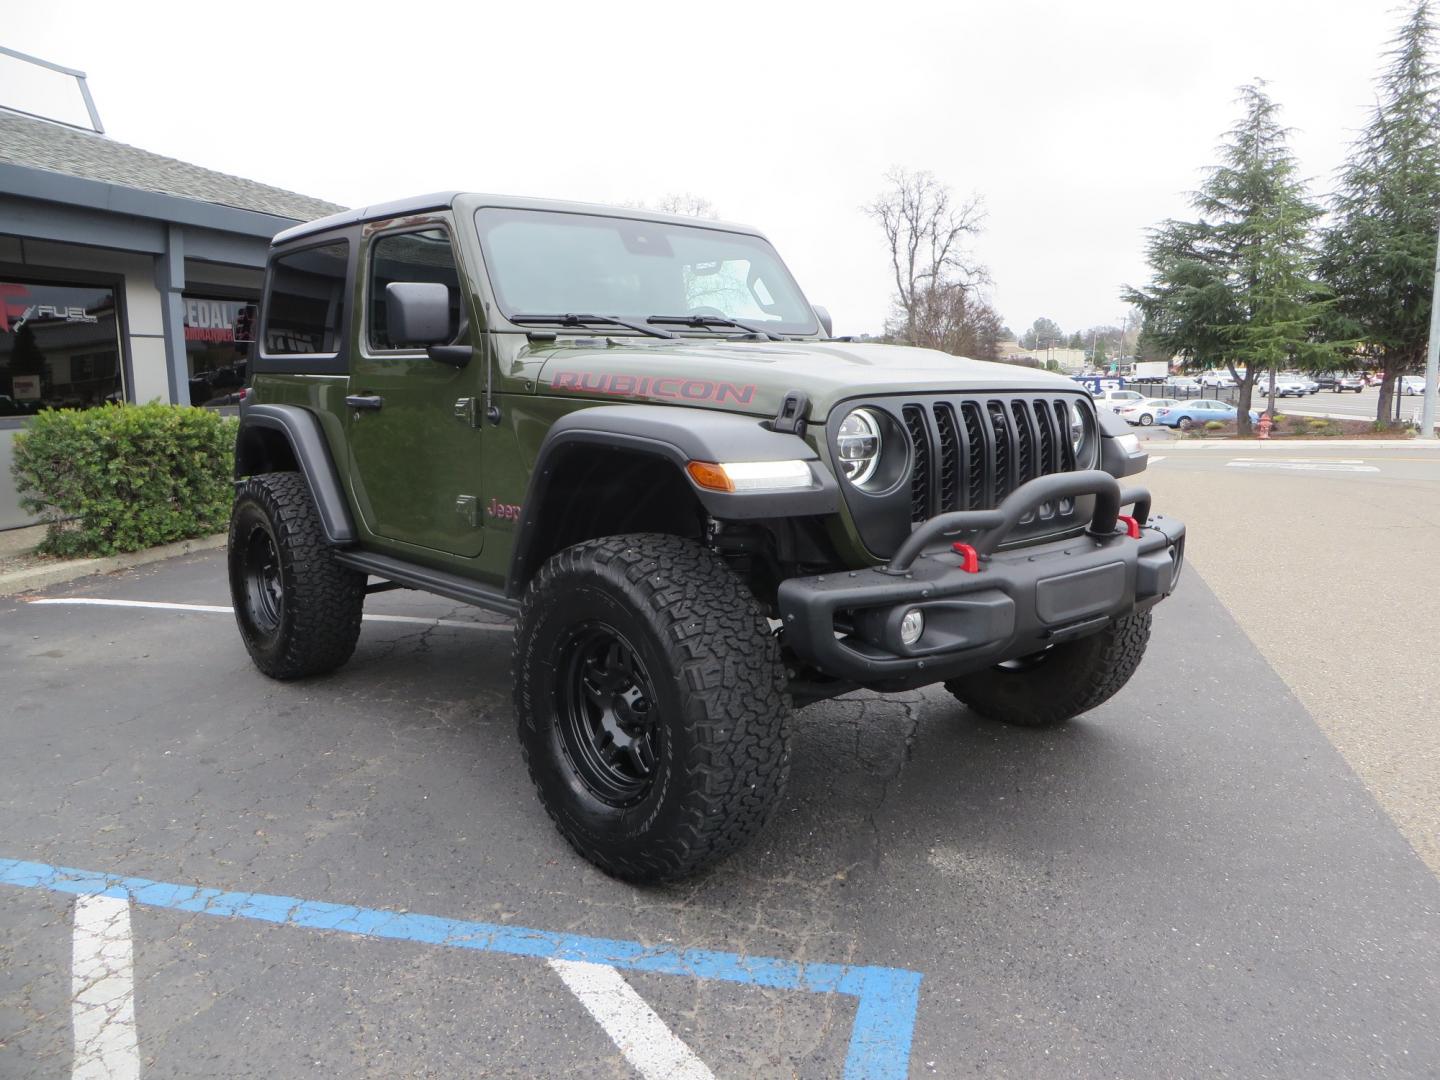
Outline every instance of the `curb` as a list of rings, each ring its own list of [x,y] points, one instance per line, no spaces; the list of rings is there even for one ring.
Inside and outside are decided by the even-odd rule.
[[[124,570],[192,553],[220,549],[226,546],[227,534],[222,533],[162,545],[136,552],[98,558],[71,560],[26,569],[0,575],[0,597],[15,595],[90,576]]]
[[[1141,444],[1147,446],[1163,446],[1167,453],[1175,450],[1198,451],[1219,447],[1232,447],[1241,446],[1263,452],[1282,452],[1287,448],[1318,448],[1340,446],[1348,448],[1438,450],[1440,446],[1436,441],[1417,438],[1404,440],[1386,439],[1352,439],[1341,437],[1330,437],[1321,439],[1294,439],[1286,438],[1266,440],[1230,438],[1197,440],[1152,440]]]

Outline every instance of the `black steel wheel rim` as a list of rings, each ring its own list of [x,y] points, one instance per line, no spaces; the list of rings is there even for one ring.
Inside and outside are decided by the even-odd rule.
[[[247,537],[243,550],[243,578],[247,612],[255,627],[268,635],[279,629],[284,611],[283,591],[278,550],[273,538],[267,529],[256,525]]]
[[[653,786],[662,743],[654,685],[634,647],[619,631],[603,623],[588,623],[577,628],[559,643],[556,688],[560,742],[572,770],[591,794],[611,807],[624,808],[642,801]]]

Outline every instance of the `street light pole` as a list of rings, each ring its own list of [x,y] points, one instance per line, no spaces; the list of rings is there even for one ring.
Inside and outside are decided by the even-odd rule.
[[[1440,371],[1436,371],[1440,358],[1440,232],[1437,232],[1437,249],[1434,286],[1432,292],[1432,307],[1424,383],[1419,438],[1431,440],[1436,439],[1435,427],[1436,419],[1437,393],[1440,393]],[[1403,381],[1402,375],[1401,385],[1395,388],[1397,402]]]

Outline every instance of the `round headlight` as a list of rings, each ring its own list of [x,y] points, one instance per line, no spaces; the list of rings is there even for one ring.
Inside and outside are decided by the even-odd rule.
[[[861,408],[849,413],[840,424],[837,436],[837,449],[838,457],[846,479],[857,485],[863,484],[873,476],[879,463],[881,448],[881,424],[872,411]]]
[[[1069,418],[1069,431],[1073,449],[1078,459],[1086,433],[1084,417],[1079,406],[1071,405],[1067,410]]]
[[[1077,467],[1082,469],[1094,467],[1096,455],[1095,420],[1093,412],[1076,400],[1067,404],[1064,409],[1064,422],[1068,431]]]

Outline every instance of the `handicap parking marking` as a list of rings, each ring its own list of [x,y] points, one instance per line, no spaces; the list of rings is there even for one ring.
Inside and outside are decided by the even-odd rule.
[[[648,1080],[715,1080],[714,1075],[684,1042],[677,1038],[634,989],[609,965],[551,958],[547,962],[595,1020],[604,1028],[629,1062]]]
[[[73,1080],[139,1080],[140,1064],[135,1019],[132,940],[129,899],[101,894],[81,894],[77,899],[73,915],[73,943],[71,1003],[74,1050]]]
[[[907,1076],[922,973],[908,969],[799,961],[708,950],[650,946],[640,943],[257,893],[247,893],[176,884],[0,857],[0,884],[89,897],[113,898],[150,907],[357,935],[377,939],[399,940],[561,962],[556,971],[632,1062],[620,1038],[641,1051],[659,1055],[679,1053],[652,1024],[664,1025],[640,998],[597,1002],[598,1013],[585,998],[606,993],[606,976],[592,969],[600,967],[650,974],[672,975],[772,989],[848,995],[858,999],[843,1071],[844,1080],[899,1080]],[[656,1073],[645,1076],[704,1077],[706,1073]],[[636,1001],[653,1019],[653,1023],[635,1007]],[[621,1026],[612,1031],[609,1020]]]
[[[94,598],[42,598],[25,601],[28,605],[43,606],[91,606],[217,614],[234,614],[234,607],[226,606]],[[511,631],[511,623],[488,623],[473,621],[366,613],[362,616],[365,621],[446,627],[486,631]]]

